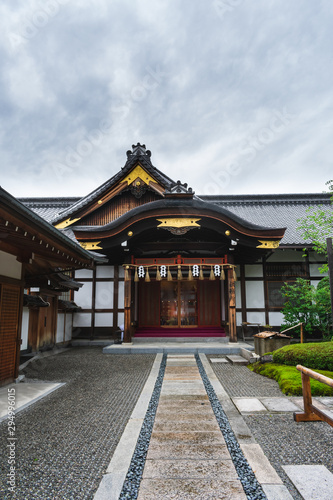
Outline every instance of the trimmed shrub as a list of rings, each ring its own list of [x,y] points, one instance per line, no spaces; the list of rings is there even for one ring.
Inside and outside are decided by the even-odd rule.
[[[273,362],[275,363],[293,366],[300,364],[308,368],[316,370],[326,370],[333,371],[333,342],[324,342],[320,343],[313,343],[289,345],[277,350],[273,354]]]

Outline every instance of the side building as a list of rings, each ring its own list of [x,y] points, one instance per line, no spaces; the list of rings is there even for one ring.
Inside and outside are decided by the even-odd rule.
[[[99,256],[94,256],[29,209],[0,187],[0,386],[17,378],[21,349],[35,351],[52,347],[57,343],[63,343],[66,338],[70,340],[72,333],[71,324],[65,326],[65,318],[76,307],[71,301],[58,299],[64,294],[79,290],[82,284],[71,278],[70,274],[81,268],[89,270],[93,268],[96,260],[103,261]]]
[[[59,231],[80,244],[82,248],[101,255],[105,261],[94,268],[75,270],[72,278],[83,283],[82,287],[69,293],[80,309],[73,316],[73,335],[77,338],[99,339],[109,337],[116,328],[124,329],[124,340],[128,342],[135,336],[161,336],[180,337],[203,336],[229,336],[230,341],[236,341],[243,323],[270,325],[277,330],[282,322],[282,297],[279,291],[284,282],[293,282],[298,277],[305,278],[316,284],[321,278],[318,268],[322,262],[297,230],[297,220],[305,216],[309,206],[322,206],[331,211],[330,194],[250,195],[232,195],[204,196],[196,195],[188,185],[171,179],[152,164],[150,151],[138,143],[128,152],[125,166],[102,185],[83,198],[26,198],[21,200],[24,205],[46,219]],[[303,247],[309,247],[308,257],[303,257]]]

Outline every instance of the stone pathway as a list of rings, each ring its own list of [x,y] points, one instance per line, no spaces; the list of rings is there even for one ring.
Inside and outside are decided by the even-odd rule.
[[[161,394],[139,492],[138,500],[195,499],[222,499],[245,500],[246,497],[211,406],[193,355],[168,355],[167,364]]]

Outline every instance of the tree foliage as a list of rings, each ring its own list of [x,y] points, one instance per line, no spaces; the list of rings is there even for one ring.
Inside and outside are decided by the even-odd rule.
[[[305,240],[309,242],[314,250],[320,255],[324,256],[327,261],[327,250],[326,239],[329,237],[333,237],[333,213],[332,209],[327,209],[327,207],[321,206],[316,210],[312,207],[308,207],[306,217],[297,221],[299,224],[298,229],[303,232],[301,233]],[[329,192],[332,193],[331,199],[331,203],[333,206],[333,180],[329,180],[326,184],[329,188]],[[328,270],[328,265],[327,263],[322,266],[319,269],[321,273],[326,273]]]
[[[326,277],[319,282],[317,288],[309,283],[310,282],[302,278],[297,278],[294,284],[287,283],[281,288],[281,292],[285,298],[285,303],[282,312],[284,316],[284,321],[281,327],[282,330],[300,323],[304,323],[304,331],[307,336],[311,336],[317,331],[321,332],[324,338],[329,338],[331,335],[331,313],[330,292],[329,279]],[[300,327],[293,332],[300,333]]]

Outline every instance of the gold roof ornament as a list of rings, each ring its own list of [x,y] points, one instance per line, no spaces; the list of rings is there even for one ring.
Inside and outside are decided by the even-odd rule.
[[[119,181],[122,183],[127,182],[129,186],[133,182],[138,178],[146,184],[149,185],[150,182],[157,183],[155,179],[146,172],[141,166],[137,165],[122,181]]]
[[[261,244],[256,247],[257,248],[261,248],[274,249],[279,247],[280,241],[281,240],[258,240]]]
[[[201,226],[197,223],[202,219],[198,218],[167,218],[163,219],[157,219],[157,221],[161,223],[157,226],[158,228],[167,227],[179,228],[190,227],[199,227]]]
[[[64,229],[68,227],[73,224],[79,220],[81,219],[79,218],[81,217],[73,219],[69,218],[58,224],[54,226],[55,228],[60,229]]]
[[[93,250],[102,249],[102,247],[98,245],[102,242],[100,241],[96,241],[94,242],[79,242],[81,246],[82,247],[86,250]]]

